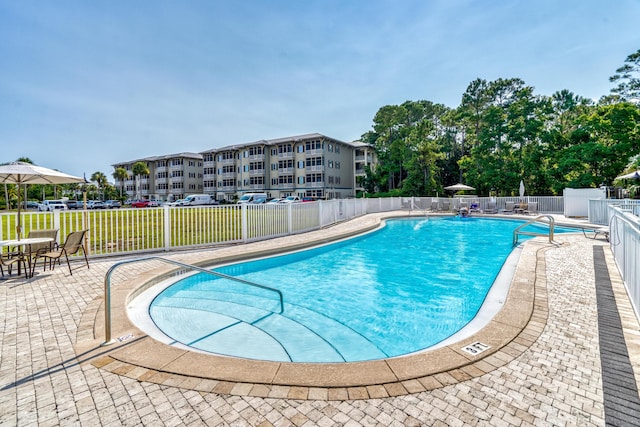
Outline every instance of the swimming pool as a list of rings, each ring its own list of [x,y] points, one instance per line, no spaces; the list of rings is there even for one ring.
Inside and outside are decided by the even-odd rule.
[[[157,295],[153,294],[149,312],[167,343],[183,345],[202,351],[239,357],[277,361],[318,362],[360,361],[399,356],[419,351],[442,342],[463,328],[477,315],[505,260],[512,250],[512,231],[523,221],[471,218],[389,220],[384,228],[360,237],[310,250],[217,268],[220,272],[283,290],[285,305],[284,313],[278,315],[279,307],[274,295],[225,280],[199,274],[183,279]],[[494,310],[499,309],[500,295],[494,298]]]

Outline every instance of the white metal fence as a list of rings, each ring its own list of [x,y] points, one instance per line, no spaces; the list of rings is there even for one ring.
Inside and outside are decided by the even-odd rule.
[[[435,197],[421,197],[403,198],[403,206],[408,209],[411,208],[425,210],[430,210],[433,202],[437,203],[442,207],[444,202],[450,202],[450,209],[455,209],[459,204],[463,200],[467,202],[478,202],[480,210],[486,211],[490,202],[495,202],[498,211],[505,209],[507,202],[518,203],[522,201],[526,203],[530,203],[534,202],[538,203],[538,211],[541,213],[556,214],[560,214],[564,212],[564,204],[562,196],[526,196],[522,199],[519,197],[485,197],[466,196],[453,198]]]
[[[640,204],[634,203],[629,207],[609,205],[608,210],[609,218],[608,222],[610,235],[609,236],[611,248],[618,268],[622,277],[629,296],[635,311],[636,317],[640,319],[640,218],[632,211],[639,208]]]
[[[602,225],[609,225],[610,214],[608,210],[608,206],[616,206],[625,211],[630,212],[637,216],[640,216],[640,200],[624,199],[594,199],[589,200],[588,219],[590,223]]]
[[[303,203],[281,204],[258,204],[182,207],[163,207],[157,208],[38,212],[28,211],[21,214],[23,236],[28,236],[29,230],[58,229],[58,243],[62,242],[70,232],[88,228],[87,248],[90,256],[99,256],[156,251],[168,251],[172,249],[256,241],[314,230],[369,213],[401,209],[401,198],[382,199],[345,199]],[[17,213],[0,213],[0,240],[16,239]]]

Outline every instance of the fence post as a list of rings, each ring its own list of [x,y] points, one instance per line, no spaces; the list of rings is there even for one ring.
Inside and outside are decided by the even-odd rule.
[[[164,233],[164,251],[171,251],[171,220],[170,215],[171,217],[170,207],[167,205],[163,206],[164,212],[164,219],[163,223]]]
[[[248,239],[248,229],[247,208],[248,203],[243,203],[241,206],[241,218],[242,234],[241,239],[242,237],[242,241],[246,243]]]
[[[292,215],[293,207],[293,203],[287,203],[288,224],[288,235],[294,234],[293,233],[293,217],[292,219],[293,213]]]

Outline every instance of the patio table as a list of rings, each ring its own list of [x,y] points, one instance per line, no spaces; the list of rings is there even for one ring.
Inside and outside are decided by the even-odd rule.
[[[50,237],[41,237],[39,238],[30,238],[18,239],[4,240],[0,241],[0,251],[5,247],[29,247],[27,253],[31,253],[31,245],[46,243],[52,243],[54,239]],[[29,278],[33,277],[34,272],[35,268],[35,262],[33,268],[32,268],[31,264],[31,257],[27,257],[28,266],[27,270],[26,275]],[[24,250],[20,253],[24,254]]]

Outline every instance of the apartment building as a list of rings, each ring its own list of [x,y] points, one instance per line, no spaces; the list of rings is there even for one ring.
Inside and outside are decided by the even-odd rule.
[[[113,164],[114,169],[122,168],[127,171],[127,178],[123,181],[116,180],[115,185],[117,189],[122,186],[129,199],[137,198],[161,201],[170,201],[182,198],[188,194],[203,193],[203,164],[202,155],[197,153],[179,153],[161,156],[154,156]],[[150,173],[136,178],[133,173],[134,165],[139,162],[145,163]]]
[[[265,192],[270,197],[284,197],[292,195],[322,199],[347,198],[355,196],[357,191],[361,191],[360,180],[365,174],[366,167],[374,167],[376,160],[375,153],[372,147],[361,142],[345,142],[316,133],[253,142],[210,149],[199,153],[184,153],[165,156],[156,156],[112,165],[125,168],[129,175],[124,183],[125,192],[131,197],[136,197],[136,183],[132,170],[134,164],[140,160],[149,166],[149,175],[140,179],[139,197],[152,200],[169,201],[179,199],[190,193],[210,194],[220,201],[234,201],[246,192]],[[116,181],[116,187],[122,184]]]
[[[354,197],[358,188],[356,184],[356,168],[364,175],[364,164],[372,165],[375,161],[372,148],[360,142],[345,142],[316,133],[253,142],[212,149],[202,152],[204,167],[204,193],[216,194],[217,199],[231,201],[248,192],[265,192],[270,197],[284,197],[292,195],[325,199]]]

